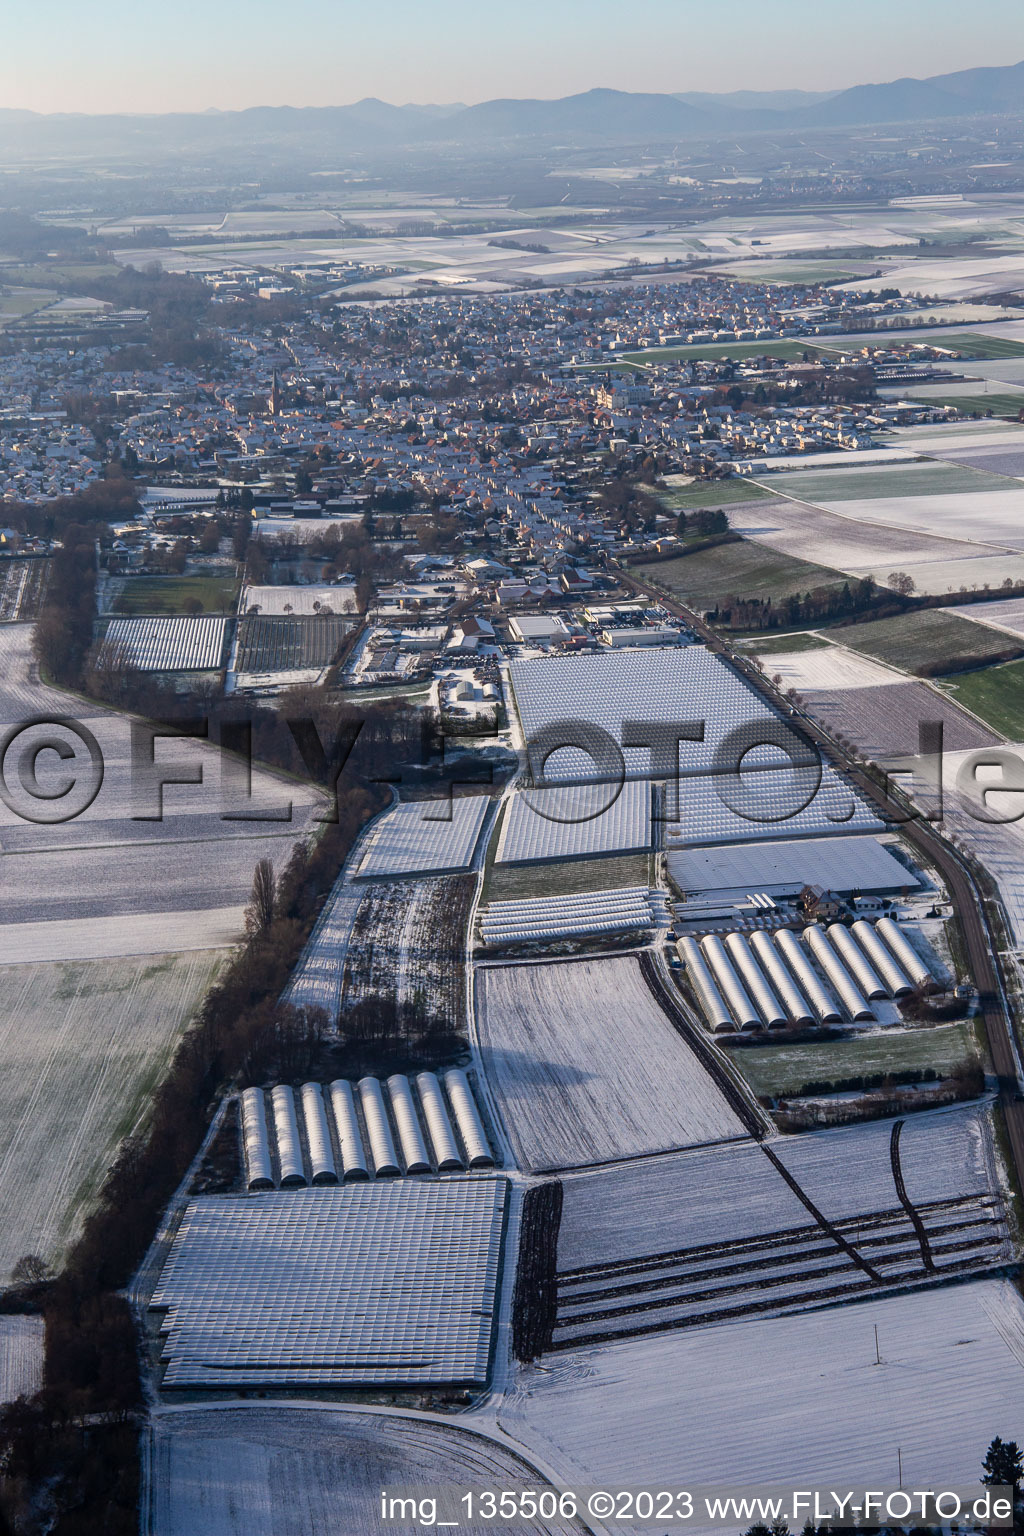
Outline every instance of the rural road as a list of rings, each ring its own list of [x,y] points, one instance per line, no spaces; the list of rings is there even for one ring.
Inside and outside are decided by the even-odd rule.
[[[996,945],[976,882],[958,855],[929,822],[912,818],[901,823],[900,832],[939,869],[960,922],[970,967],[979,995],[980,1007],[999,1084],[999,1102],[1003,1110],[1018,1189],[1024,1192],[1024,1098],[1018,1070],[1012,1023]],[[642,582],[622,568],[616,568],[622,584],[659,603],[693,630],[712,651],[728,658],[746,680],[784,715],[791,708],[780,692],[747,658],[737,655],[715,630],[658,585]],[[801,727],[825,757],[840,766],[849,781],[888,816],[904,814],[860,765],[849,759],[833,739],[815,721],[802,714]]]

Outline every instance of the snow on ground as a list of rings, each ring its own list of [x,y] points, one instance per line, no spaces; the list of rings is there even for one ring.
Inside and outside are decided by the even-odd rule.
[[[906,674],[875,660],[840,646],[830,648],[766,654],[759,658],[769,676],[781,675],[784,688],[795,687],[797,691],[875,687],[906,683]]]
[[[244,909],[241,904],[232,907],[203,909],[193,912],[151,913],[122,917],[114,921],[109,917],[4,924],[0,965],[53,961],[66,962],[224,948],[241,941]]]
[[[568,1167],[744,1136],[746,1131],[714,1082],[671,1025],[647,987],[635,957],[503,967],[479,967],[476,975],[478,1028],[482,1065],[502,1113],[508,1136],[521,1167],[532,1169]]]
[[[544,1486],[542,1480],[512,1453],[460,1424],[295,1406],[253,1406],[164,1413],[154,1419],[152,1536],[295,1536],[322,1533],[391,1536],[399,1527],[380,1518],[381,1490],[419,1490],[424,1495],[437,1494],[442,1487],[513,1489]],[[580,1529],[577,1525],[534,1521],[529,1528],[542,1536]],[[480,1532],[485,1527],[461,1524],[461,1532]]]
[[[311,584],[303,586],[245,586],[240,597],[239,612],[245,614],[254,609],[264,615],[281,615],[290,614],[308,616],[324,612],[336,613],[355,612],[356,606],[354,585]]]
[[[983,1456],[994,1434],[1020,1439],[1024,1433],[1024,1304],[1010,1281],[986,1280],[787,1317],[756,1320],[579,1350],[526,1369],[499,1412],[499,1422],[527,1451],[542,1455],[565,1481],[604,1487],[670,1487],[719,1493],[746,1488],[894,1488],[898,1482],[897,1446],[902,1455],[902,1487],[953,1488],[979,1482]],[[876,1363],[875,1327],[882,1364]]]
[[[9,965],[0,969],[0,1145],[0,1284],[18,1258],[31,1251],[51,1260],[60,1255],[74,1232],[79,1214],[105,1172],[121,1137],[130,1130],[179,1037],[223,963],[223,952],[199,952],[69,964]]]
[[[42,1317],[32,1316],[8,1315],[0,1318],[0,1404],[10,1402],[20,1395],[31,1395],[43,1386],[44,1323]]]
[[[950,607],[949,612],[984,623],[1013,635],[1024,636],[1024,598],[1009,599]]]
[[[813,1219],[758,1145],[738,1144],[673,1154],[566,1177],[563,1181],[564,1206],[558,1244],[558,1269],[567,1270],[712,1243],[733,1241],[807,1225]],[[889,1150],[892,1120],[775,1139],[772,1148],[825,1215],[833,1221],[897,1206]],[[901,1162],[910,1199],[921,1202],[998,1191],[987,1112],[974,1106],[909,1116],[901,1134]]]
[[[970,750],[990,745],[998,740],[996,734],[976,721],[952,700],[924,682],[905,680],[881,690],[871,687],[808,691],[805,696],[806,708],[832,731],[856,742],[863,752],[879,763],[916,754],[919,749],[919,727],[922,722],[942,721],[945,745],[949,751]]]
[[[345,960],[349,941],[357,912],[366,894],[366,888],[346,884],[343,875],[336,883],[306,944],[282,1000],[296,1007],[322,1007],[332,1024],[336,1022],[340,1007]]]
[[[1024,550],[1024,529],[1021,525],[1020,511],[1023,486],[1004,490],[901,497],[875,497],[862,500],[820,501],[825,510],[839,512],[853,519],[904,528],[916,528],[928,532],[998,544],[1014,550]]]

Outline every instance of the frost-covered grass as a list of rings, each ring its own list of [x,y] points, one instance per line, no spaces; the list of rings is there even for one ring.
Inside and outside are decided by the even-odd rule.
[[[831,645],[826,650],[801,648],[793,651],[780,651],[775,654],[761,652],[765,659],[765,671],[771,677],[780,676],[785,687],[794,687],[799,692],[818,689],[838,690],[868,687],[880,687],[905,681],[904,674],[841,646]]]
[[[672,1026],[647,988],[635,957],[489,968],[477,970],[477,1012],[482,1064],[496,1098],[520,1166],[530,1169],[569,1167],[744,1136],[746,1131],[715,1083]]]
[[[1024,643],[984,625],[940,609],[932,609],[906,613],[893,617],[843,627],[837,634],[843,644],[907,671],[926,665],[938,669],[961,658],[981,665],[986,660],[1020,647]]]
[[[20,1256],[32,1251],[51,1261],[60,1257],[121,1138],[133,1128],[167,1063],[178,1037],[223,963],[223,952],[200,951],[188,954],[64,964],[9,966],[0,969],[0,1142],[0,1284]]]
[[[0,1317],[0,1404],[9,1402],[21,1395],[31,1395],[42,1387],[43,1369],[44,1325],[42,1317],[34,1316],[11,1315]]]
[[[855,465],[847,469],[838,468],[819,471],[811,469],[773,476],[771,483],[777,490],[802,501],[829,505],[850,500],[855,501],[1005,490],[1005,481],[999,477],[971,467],[941,462],[911,462],[886,465]]]
[[[979,1053],[973,1029],[966,1021],[920,1029],[887,1029],[879,1032],[863,1031],[846,1040],[797,1043],[766,1047],[736,1048],[731,1053],[732,1061],[757,1095],[775,1095],[797,1092],[806,1083],[932,1067],[943,1075]]]
[[[460,1425],[312,1408],[250,1407],[167,1413],[155,1419],[153,1467],[154,1512],[152,1530],[158,1536],[268,1536],[359,1533],[363,1536],[391,1536],[401,1526],[381,1520],[381,1490],[419,1490],[426,1496],[451,1488],[455,1501],[448,1517],[465,1516],[457,1495],[464,1488],[537,1489],[546,1485],[517,1455]],[[528,1527],[540,1536],[579,1530],[579,1525],[535,1520]],[[460,1532],[479,1532],[486,1528],[462,1523]]]
[[[704,550],[673,560],[637,564],[631,568],[639,578],[653,580],[668,588],[685,602],[700,610],[712,607],[720,600],[730,597],[763,597],[778,601],[789,595],[823,586],[841,584],[844,578],[839,572],[743,539]]]
[[[543,1455],[559,1476],[605,1487],[677,1487],[721,1493],[773,1487],[894,1488],[898,1481],[896,1447],[900,1448],[904,1488],[952,1488],[979,1483],[983,1456],[994,1434],[1020,1439],[1024,1431],[1024,1303],[1009,1281],[988,1280],[780,1318],[759,1320],[579,1350],[523,1371],[516,1393],[499,1409],[499,1422],[528,1449]],[[876,1363],[875,1327],[881,1363]]]

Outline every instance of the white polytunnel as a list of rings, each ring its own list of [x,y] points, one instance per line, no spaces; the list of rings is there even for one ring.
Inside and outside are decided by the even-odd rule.
[[[784,1028],[789,1021],[787,1014],[757,962],[744,935],[734,931],[726,938],[726,948],[744,984],[748,989],[766,1025],[770,1028]]]
[[[876,932],[884,941],[906,973],[915,985],[924,985],[933,980],[932,972],[909,943],[894,921],[888,917],[883,917],[876,923]]]
[[[341,1161],[343,1177],[347,1180],[366,1179],[369,1175],[362,1139],[359,1128],[352,1086],[348,1081],[340,1079],[332,1082],[329,1087],[330,1098]]]
[[[914,989],[905,972],[877,935],[871,923],[861,919],[853,923],[851,931],[893,997],[905,996]]]
[[[815,924],[804,930],[803,938],[813,952],[849,1017],[854,1020],[871,1020],[875,1017],[866,1000],[858,988],[853,978],[840,959],[825,932]]]
[[[387,1087],[407,1175],[431,1171],[429,1157],[420,1127],[408,1079],[404,1074],[394,1074],[387,1079]]]
[[[461,1170],[464,1164],[458,1149],[439,1081],[433,1072],[423,1071],[418,1074],[415,1079],[424,1118],[438,1168],[441,1172]]]
[[[277,1085],[271,1091],[271,1097],[280,1170],[280,1181],[282,1188],[305,1185],[306,1179],[296,1116],[294,1093],[288,1085]]]
[[[375,1077],[363,1077],[358,1084],[362,1111],[376,1176],[398,1176],[401,1172],[388,1120],[380,1084]]]
[[[842,923],[831,923],[827,932],[840,957],[858,985],[869,999],[887,998],[891,993],[857,941]]]
[[[251,1190],[274,1188],[269,1140],[263,1090],[251,1086],[241,1095],[243,1141],[247,1181],[247,1187]]]
[[[750,947],[769,980],[788,1015],[790,1022],[802,1025],[814,1023],[814,1012],[769,935],[760,929],[751,934]]]
[[[740,1030],[750,1031],[762,1028],[761,1016],[735,969],[720,940],[714,935],[706,935],[701,941],[701,948],[732,1016]]]
[[[337,1182],[337,1172],[326,1111],[320,1084],[307,1081],[300,1090],[300,1098],[310,1159],[311,1181],[313,1185],[332,1184]]]
[[[677,941],[677,950],[684,965],[687,977],[710,1027],[716,1033],[734,1032],[737,1027],[732,1015],[696,941],[691,937],[685,937]]]
[[[820,1022],[825,1023],[839,1022],[842,1016],[841,1011],[819,979],[793,932],[788,929],[779,929],[774,936],[774,941],[781,957],[805,994]]]
[[[485,1130],[465,1073],[461,1069],[453,1068],[444,1073],[444,1083],[460,1137],[471,1167],[490,1166],[495,1162]]]

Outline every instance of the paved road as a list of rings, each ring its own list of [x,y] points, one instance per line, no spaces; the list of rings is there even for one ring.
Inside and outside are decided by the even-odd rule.
[[[978,887],[967,866],[931,823],[916,818],[902,822],[900,833],[939,869],[960,921],[971,971],[979,993],[982,1015],[999,1084],[999,1100],[1005,1117],[1018,1188],[1024,1192],[1024,1104],[1006,990],[994,940]],[[695,631],[711,651],[727,656],[740,673],[775,707],[787,715],[792,708],[779,691],[747,658],[737,655],[716,631],[660,587],[642,581],[622,570],[622,583],[656,600]],[[800,725],[826,758],[841,768],[848,780],[889,817],[902,817],[903,809],[856,763],[851,760],[817,722],[801,714]]]

